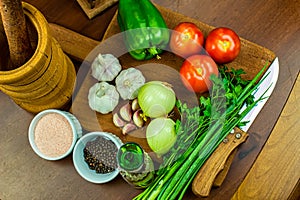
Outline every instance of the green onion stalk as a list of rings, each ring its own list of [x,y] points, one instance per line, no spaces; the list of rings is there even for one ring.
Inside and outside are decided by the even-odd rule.
[[[174,199],[182,199],[187,189],[198,172],[205,162],[218,146],[235,127],[245,124],[242,120],[258,102],[266,98],[264,96],[268,89],[258,99],[254,101],[253,93],[260,85],[266,76],[262,80],[258,81],[265,70],[266,64],[259,73],[250,81],[246,81],[241,78],[243,71],[231,69],[230,72],[225,65],[220,71],[221,79],[212,74],[211,78],[213,85],[210,93],[210,97],[200,97],[200,105],[192,108],[177,100],[177,107],[183,119],[176,121],[177,140],[175,144],[168,154],[164,155],[164,160],[160,167],[156,172],[157,176],[154,182],[140,194],[134,198],[135,200]],[[242,112],[241,109],[246,102],[247,106]]]

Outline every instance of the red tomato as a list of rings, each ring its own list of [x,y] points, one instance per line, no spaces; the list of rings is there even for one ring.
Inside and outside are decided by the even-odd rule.
[[[213,58],[215,62],[222,64],[224,63],[228,63],[234,60],[238,55],[240,51],[240,40],[238,35],[232,30],[228,28],[222,27],[213,30],[209,33],[206,39],[205,46],[205,48],[208,54]]]
[[[197,54],[198,53],[202,50],[204,41],[204,37],[202,32],[194,23],[188,22],[182,22],[177,25],[174,29],[171,34],[170,43],[170,48],[172,52],[179,56],[186,58],[191,55]]]
[[[206,55],[194,55],[189,57],[184,61],[184,62],[180,69],[180,72],[181,78],[185,86],[190,90],[196,92],[202,93],[206,92],[210,89],[212,84],[210,78],[210,74],[214,74],[218,75],[219,71],[217,65],[211,57]]]

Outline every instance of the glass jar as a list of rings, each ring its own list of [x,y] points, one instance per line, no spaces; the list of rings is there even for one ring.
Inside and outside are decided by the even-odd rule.
[[[136,143],[132,142],[129,142],[124,144],[119,148],[117,155],[117,160],[120,173],[124,180],[130,184],[131,185],[138,189],[147,188],[154,179],[154,165],[152,160],[150,156]]]

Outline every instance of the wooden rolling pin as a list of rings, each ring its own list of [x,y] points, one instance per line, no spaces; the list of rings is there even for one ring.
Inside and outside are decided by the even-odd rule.
[[[49,23],[51,34],[59,43],[61,46],[64,52],[68,54],[71,57],[78,61],[82,62],[95,47],[100,44],[100,41],[97,41],[82,35],[63,27],[56,24],[50,23]]]
[[[248,134],[237,128],[235,128],[233,133],[229,134],[224,142],[222,142],[201,168],[197,175],[194,179],[192,185],[192,190],[197,196],[206,197],[209,195],[210,191],[213,186],[221,186],[221,185],[225,178],[235,155],[237,147],[247,139]],[[69,55],[73,58],[79,61],[83,61],[87,56],[100,42],[81,35],[77,33],[65,28],[55,24],[49,23],[52,35],[60,44],[63,50]]]

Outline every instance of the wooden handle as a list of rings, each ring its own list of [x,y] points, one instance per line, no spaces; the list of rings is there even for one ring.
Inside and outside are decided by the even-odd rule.
[[[237,148],[235,148],[229,156],[225,163],[224,167],[219,173],[215,179],[213,185],[215,187],[220,187],[224,181],[227,175],[234,158],[235,158],[235,156],[237,152]]]
[[[196,195],[205,197],[209,195],[210,190],[213,185],[219,186],[224,180],[229,169],[231,163],[235,155],[235,150],[237,146],[245,141],[248,135],[248,134],[236,128],[234,133],[228,135],[226,143],[222,142],[219,146],[202,167],[193,181],[192,187],[193,191]],[[79,61],[83,61],[86,57],[100,42],[81,35],[77,33],[65,28],[55,24],[49,23],[52,36],[59,42],[63,50],[69,55],[75,59]],[[240,138],[237,137],[237,134],[240,134]]]
[[[231,158],[231,163],[235,154],[231,153],[242,143],[248,138],[248,134],[237,128],[235,128],[233,133],[229,134],[225,140],[225,141],[221,143],[218,147],[201,168],[196,176],[193,181],[192,186],[193,193],[198,196],[205,197],[209,195],[211,189],[215,182],[217,176],[221,174],[218,184],[223,181],[227,173],[229,168],[222,173],[222,171],[225,167],[225,165],[229,158]]]
[[[71,57],[78,61],[83,61],[88,55],[96,46],[100,44],[100,42],[84,36],[80,34],[63,27],[56,24],[50,23],[49,23],[51,34],[59,43],[61,46],[64,52],[67,53]]]

